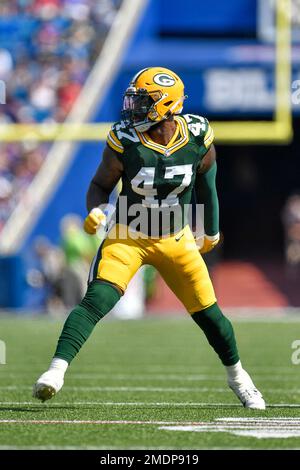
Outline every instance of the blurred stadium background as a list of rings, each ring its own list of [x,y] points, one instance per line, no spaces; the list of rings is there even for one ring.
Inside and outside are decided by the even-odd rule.
[[[83,234],[82,221],[86,214],[85,196],[89,182],[100,160],[109,123],[119,119],[123,91],[136,71],[150,65],[159,65],[173,69],[183,78],[189,98],[185,105],[185,112],[205,115],[214,125],[218,158],[218,186],[223,244],[206,258],[221,305],[233,313],[261,315],[300,311],[300,134],[300,0],[216,0],[212,2],[151,0],[4,0],[0,4],[0,77],[7,91],[0,110],[0,309],[22,314],[45,312],[52,315],[63,315],[79,300],[84,289],[89,264],[101,240]],[[124,317],[180,312],[182,308],[154,270],[146,268],[133,281],[115,314]]]

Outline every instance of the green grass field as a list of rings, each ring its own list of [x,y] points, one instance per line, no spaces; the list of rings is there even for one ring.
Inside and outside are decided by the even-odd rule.
[[[176,449],[241,448],[259,449],[300,448],[300,366],[291,364],[292,342],[300,337],[300,322],[237,322],[235,327],[243,363],[264,395],[269,406],[265,412],[244,410],[227,386],[223,369],[199,328],[185,315],[180,318],[150,318],[138,321],[122,321],[105,320],[99,325],[67,373],[64,389],[52,400],[43,404],[31,398],[31,388],[34,381],[48,366],[63,322],[49,320],[45,318],[25,319],[14,317],[0,319],[0,339],[5,341],[7,349],[7,365],[0,365],[0,448],[19,448]],[[186,430],[174,430],[179,425],[187,426]]]

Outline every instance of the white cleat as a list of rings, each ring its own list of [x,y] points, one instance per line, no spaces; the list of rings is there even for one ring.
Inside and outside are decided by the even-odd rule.
[[[43,402],[50,399],[59,392],[62,387],[64,383],[64,378],[63,374],[59,371],[53,369],[49,370],[42,374],[33,387],[33,397],[37,398]]]
[[[266,406],[262,395],[257,389],[253,383],[250,377],[245,370],[242,377],[235,381],[233,380],[228,380],[228,384],[229,386],[241,402],[245,408],[256,410],[265,410]]]

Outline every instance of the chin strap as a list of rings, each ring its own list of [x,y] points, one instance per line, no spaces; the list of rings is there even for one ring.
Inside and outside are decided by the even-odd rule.
[[[154,121],[153,122],[149,122],[149,121],[147,122],[133,126],[135,127],[133,128],[139,132],[145,132],[150,129],[149,128],[158,123]]]

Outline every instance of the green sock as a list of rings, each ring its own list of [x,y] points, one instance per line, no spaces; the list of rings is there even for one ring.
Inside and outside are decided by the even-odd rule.
[[[113,285],[100,281],[93,281],[88,287],[87,291],[82,301],[70,313],[65,323],[57,345],[56,352],[53,356],[66,360],[69,364],[79,351],[92,332],[95,326],[114,306],[120,298],[120,293]]]
[[[239,357],[233,328],[231,322],[225,317],[216,303],[211,306],[191,315],[193,319],[203,331],[206,336],[209,343],[218,355],[225,366],[230,366],[235,364],[239,361]]]

